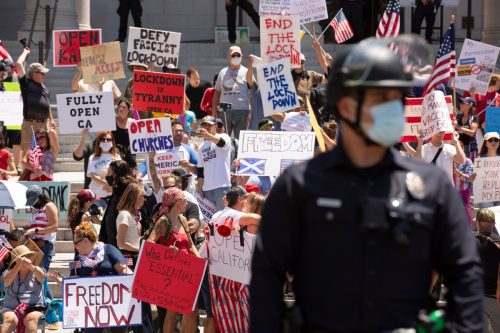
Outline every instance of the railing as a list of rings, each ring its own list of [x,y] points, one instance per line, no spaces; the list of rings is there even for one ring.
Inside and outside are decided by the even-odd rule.
[[[58,4],[59,0],[55,0],[54,6],[45,5],[43,8],[40,4],[40,0],[37,0],[35,7],[33,20],[28,40],[25,44],[21,41],[25,47],[31,47],[31,43],[38,45],[39,55],[38,62],[45,65],[48,57],[51,45],[51,41],[52,33],[54,26],[57,9]],[[39,41],[37,42],[33,41],[33,36],[35,25],[38,15],[39,9],[45,9],[45,41]],[[51,16],[52,10],[53,12]]]

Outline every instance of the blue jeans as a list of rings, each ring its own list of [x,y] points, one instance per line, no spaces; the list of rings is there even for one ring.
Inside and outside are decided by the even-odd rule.
[[[246,122],[249,110],[241,110],[231,109],[224,112],[219,112],[219,118],[221,118],[225,124],[226,132],[230,137],[233,131],[233,138],[239,139],[240,130],[244,130],[248,127]]]
[[[217,211],[224,209],[224,205],[222,201],[222,199],[227,193],[230,189],[230,187],[219,187],[221,188],[212,189],[214,190],[203,191],[206,198],[212,202],[216,207]]]
[[[47,272],[48,272],[52,259],[54,255],[54,244],[50,242],[47,242],[46,245],[40,247],[40,249],[43,253],[44,255],[42,260],[40,264],[40,267],[44,269],[46,273]],[[46,292],[45,290],[45,296],[52,301],[53,297],[52,293],[50,289],[51,288],[47,288]]]

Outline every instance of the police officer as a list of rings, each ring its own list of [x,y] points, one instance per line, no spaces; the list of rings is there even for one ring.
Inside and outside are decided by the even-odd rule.
[[[252,333],[283,332],[284,317],[290,312],[302,332],[381,332],[415,328],[419,311],[432,308],[429,293],[432,271],[436,270],[443,275],[448,287],[446,315],[448,328],[457,332],[480,332],[482,328],[482,272],[478,254],[461,199],[449,182],[444,172],[433,166],[405,158],[389,147],[398,140],[404,129],[403,90],[412,86],[411,76],[405,74],[399,57],[384,44],[371,39],[360,43],[334,62],[328,88],[328,107],[334,111],[343,126],[339,144],[334,150],[286,170],[273,187],[266,203],[253,257],[250,291],[250,320]],[[288,312],[283,303],[283,287],[287,271],[294,275],[296,301],[293,310]]]

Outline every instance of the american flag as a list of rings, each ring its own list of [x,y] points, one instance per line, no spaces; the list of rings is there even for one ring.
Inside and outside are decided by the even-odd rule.
[[[344,14],[341,8],[329,25],[334,31],[334,37],[337,44],[343,43],[353,37],[354,33],[349,23]]]
[[[13,60],[9,53],[5,47],[2,41],[0,39],[0,60],[8,59],[12,61],[14,61]]]
[[[377,29],[376,33],[376,37],[378,38],[395,37],[399,35],[400,23],[400,4],[399,0],[389,0],[386,9]]]
[[[422,96],[424,96],[431,91],[436,88],[439,84],[446,83],[450,78],[455,76],[455,65],[456,61],[455,46],[455,31],[454,24],[451,23],[445,35],[437,53],[435,66],[431,76],[423,90]]]
[[[32,132],[32,135],[30,144],[30,148],[28,154],[28,161],[30,165],[34,168],[36,168],[40,166],[40,159],[43,155],[43,154],[37,142],[34,132]]]
[[[121,263],[131,267],[133,266],[133,259],[130,257],[124,257],[121,261]]]
[[[8,250],[13,250],[12,246],[10,244],[7,239],[4,235],[0,235],[0,241],[1,245],[5,246]]]
[[[0,263],[4,261],[9,254],[10,252],[5,246],[1,246],[0,244]]]
[[[69,262],[69,268],[73,270],[74,269],[82,268],[81,267],[81,263],[78,259],[77,261],[73,261]]]

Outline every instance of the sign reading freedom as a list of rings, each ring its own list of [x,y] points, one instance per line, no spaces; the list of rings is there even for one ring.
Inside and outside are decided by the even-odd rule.
[[[173,114],[182,114],[184,107],[185,85],[185,75],[181,74],[158,73],[154,72],[134,71],[133,76],[134,81],[133,86],[133,104],[135,109],[146,112],[155,112]]]
[[[180,312],[184,314],[188,314],[195,308],[198,294],[205,271],[207,263],[206,261],[193,255],[177,252],[169,247],[149,242],[144,242],[139,253],[139,260],[134,275],[134,281],[132,291],[132,296],[140,300],[163,307],[169,310]]]
[[[93,29],[91,30],[57,30],[53,31],[53,62],[55,67],[70,66],[74,66],[80,62],[80,47],[101,44],[101,29]]]

